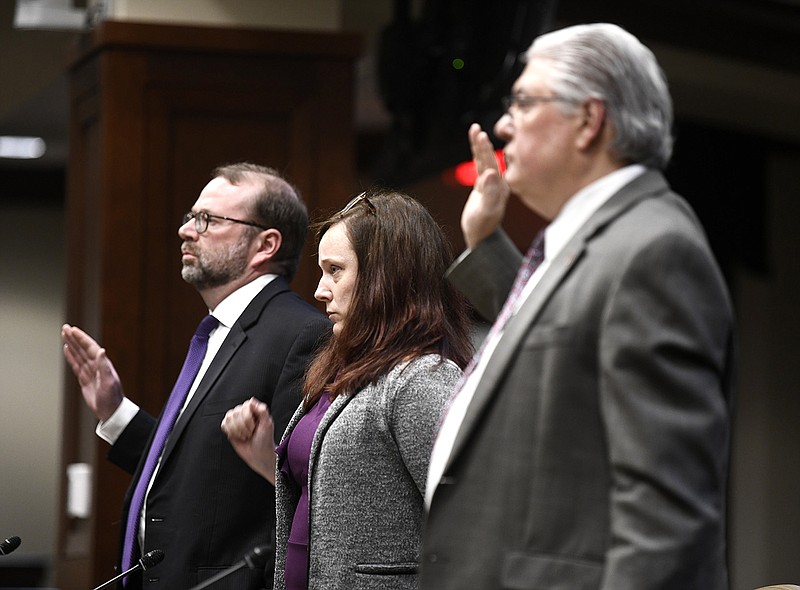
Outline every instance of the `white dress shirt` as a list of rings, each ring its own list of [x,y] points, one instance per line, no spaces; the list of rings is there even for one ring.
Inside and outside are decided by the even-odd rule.
[[[566,202],[556,217],[545,229],[544,259],[529,279],[516,302],[514,313],[522,306],[556,257],[594,212],[623,187],[645,171],[645,166],[635,164],[617,170],[601,178],[580,190]],[[478,363],[450,402],[433,448],[426,485],[425,506],[429,508],[436,489],[442,477],[458,432],[477,387],[503,334],[502,330],[485,344]],[[508,321],[513,321],[513,314]]]

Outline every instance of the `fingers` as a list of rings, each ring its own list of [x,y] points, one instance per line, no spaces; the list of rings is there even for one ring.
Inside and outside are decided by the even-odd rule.
[[[272,419],[266,404],[252,397],[251,399],[228,411],[221,424],[222,429],[228,437],[235,452],[254,470],[274,485],[275,479],[275,457]]]
[[[62,338],[64,342],[63,350],[65,358],[73,372],[79,380],[82,386],[94,379],[97,372],[96,360],[97,354],[101,349],[98,346],[96,351],[91,347],[87,347],[85,339],[80,338],[81,331],[79,329],[66,325],[62,329]]]
[[[467,132],[478,176],[462,212],[461,227],[465,243],[468,248],[473,248],[499,228],[505,213],[506,204],[510,194],[508,186],[500,172],[492,143],[487,133],[477,124],[472,124]]]
[[[230,440],[235,440],[246,441],[252,437],[260,424],[263,426],[271,425],[271,417],[265,404],[252,397],[250,400],[228,411],[223,419],[221,427]]]
[[[97,342],[82,330],[74,326],[64,325],[62,328],[62,338],[65,345],[64,350],[68,360],[73,367],[83,365],[95,361],[101,348]]]
[[[239,440],[244,441],[250,439],[255,429],[255,422],[250,414],[245,414],[244,403],[228,411],[224,417],[220,427],[230,440]]]
[[[271,415],[268,406],[263,402],[252,396],[245,404],[249,405],[250,408],[254,415],[260,420],[271,420]]]
[[[479,176],[487,170],[498,170],[498,164],[494,152],[494,148],[487,133],[483,131],[477,123],[471,125],[468,134],[470,147],[476,167]]]
[[[62,328],[62,338],[64,339],[65,343],[74,348],[83,350],[88,353],[94,354],[99,347],[99,344],[90,336],[78,327],[67,325],[65,324]]]
[[[72,370],[74,374],[78,375],[80,371],[80,362],[75,352],[77,350],[73,347],[71,347],[65,342],[63,348],[63,352],[66,360]]]

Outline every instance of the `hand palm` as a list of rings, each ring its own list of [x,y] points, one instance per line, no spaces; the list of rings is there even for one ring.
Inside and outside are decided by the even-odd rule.
[[[501,175],[498,166],[493,147],[486,133],[482,131],[478,125],[473,125],[469,132],[470,145],[477,171],[478,177],[462,212],[461,221],[461,227],[468,247],[473,247],[496,230],[502,221],[510,193],[509,187]]]

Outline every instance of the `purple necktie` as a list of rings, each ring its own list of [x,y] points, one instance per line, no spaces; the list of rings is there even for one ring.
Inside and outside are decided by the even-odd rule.
[[[489,332],[485,338],[481,347],[467,367],[459,383],[455,388],[453,398],[459,392],[465,382],[478,363],[487,344],[501,332],[516,309],[518,300],[527,282],[544,259],[544,228],[537,233],[524,257],[522,264],[516,276],[513,286],[505,303]]]
[[[200,323],[193,337],[183,366],[164,409],[148,452],[147,457],[133,493],[128,513],[122,558],[122,572],[127,571],[135,564],[135,559],[140,515],[143,508],[146,491],[162,453],[167,439],[185,402],[188,393],[206,354],[209,336],[219,322],[211,315],[206,315]]]

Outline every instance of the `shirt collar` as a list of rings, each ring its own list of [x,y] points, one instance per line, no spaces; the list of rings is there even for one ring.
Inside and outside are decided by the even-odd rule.
[[[607,201],[624,186],[646,171],[646,167],[640,164],[632,164],[619,169],[598,179],[580,190],[566,202],[556,217],[547,227],[545,231],[545,258],[549,260],[553,259],[591,216],[595,212]]]
[[[236,290],[221,301],[213,311],[214,317],[218,319],[221,324],[229,328],[236,322],[243,312],[260,291],[273,280],[278,276],[274,274],[261,275],[245,285]]]

